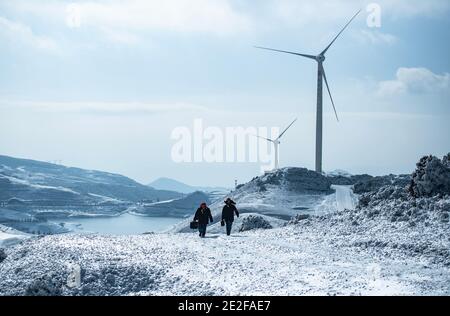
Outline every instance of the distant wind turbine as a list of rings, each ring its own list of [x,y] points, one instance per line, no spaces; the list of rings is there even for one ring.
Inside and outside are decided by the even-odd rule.
[[[318,55],[311,55],[269,48],[256,46],[255,48],[268,50],[283,53],[290,54],[315,60],[318,64],[317,94],[317,102],[316,125],[316,149],[315,168],[317,172],[322,173],[322,148],[323,116],[323,81],[324,79],[328,91],[337,121],[339,122],[339,119],[331,92],[328,83],[323,64],[325,60],[325,54],[343,32],[356,17],[361,11],[360,9],[352,18],[337,35],[327,47]]]
[[[279,136],[275,139],[271,139],[263,137],[256,135],[255,136],[259,138],[263,139],[273,144],[274,144],[275,154],[275,164],[274,168],[275,170],[279,168],[279,150],[280,140],[291,126],[297,121],[297,117]]]

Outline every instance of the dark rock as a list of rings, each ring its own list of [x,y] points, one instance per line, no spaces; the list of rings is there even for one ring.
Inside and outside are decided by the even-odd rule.
[[[111,274],[108,274],[105,279],[106,279],[106,283],[110,286],[114,286],[115,284],[115,276]]]
[[[390,175],[386,176],[370,177],[363,178],[354,184],[354,191],[356,194],[360,194],[364,193],[373,192],[383,187],[388,186],[392,186],[405,187],[409,184],[411,177],[408,175]]]
[[[431,197],[437,195],[446,195],[450,194],[450,152],[441,160],[438,158],[430,155],[422,158],[417,164],[417,168],[413,174],[410,184],[409,189],[410,194],[414,197]]]
[[[62,293],[62,281],[55,275],[46,275],[30,283],[25,291],[25,296],[60,296]]]
[[[284,179],[287,183],[290,190],[300,193],[328,193],[332,194],[333,190],[331,190],[331,183],[330,179],[320,173],[303,168],[287,168],[284,175]]]
[[[444,212],[440,214],[440,218],[441,222],[446,223],[450,222],[449,221],[449,213],[445,212]]]
[[[4,249],[0,248],[0,263],[2,263],[7,257],[6,253],[5,253]]]
[[[250,215],[244,219],[241,226],[239,230],[241,232],[258,229],[269,229],[273,228],[267,220],[260,216]]]
[[[364,175],[358,175],[344,176],[340,175],[334,176],[328,176],[329,179],[333,185],[354,185],[359,182],[365,182],[370,180],[374,177],[366,174],[362,174]]]

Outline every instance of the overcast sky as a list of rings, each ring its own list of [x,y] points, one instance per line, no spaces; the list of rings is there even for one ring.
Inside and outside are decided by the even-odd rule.
[[[281,165],[314,168],[316,85],[317,65],[313,61],[289,55],[276,54],[252,48],[259,45],[311,54],[318,54],[358,9],[364,10],[328,52],[325,67],[340,118],[339,124],[335,119],[329,99],[324,98],[324,170],[342,169],[354,173],[410,173],[420,156],[427,154],[443,155],[450,150],[450,73],[449,20],[450,0],[407,0],[377,1],[381,8],[381,27],[368,27],[366,6],[373,1],[259,0],[220,0],[42,1],[0,0],[0,154],[47,161],[61,160],[64,165],[121,173],[145,184],[161,176],[174,178],[194,185],[234,185],[234,178],[243,183],[261,172],[259,163],[176,163],[171,160],[171,149],[175,142],[171,137],[173,129],[180,126],[193,128],[194,118],[202,118],[204,126],[284,127],[297,117],[298,121],[286,135],[281,145]]]

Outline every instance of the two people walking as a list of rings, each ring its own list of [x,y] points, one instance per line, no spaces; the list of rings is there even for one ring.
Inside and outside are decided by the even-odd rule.
[[[226,227],[226,232],[228,236],[230,236],[235,215],[239,218],[239,213],[236,207],[236,203],[229,198],[224,202],[225,206],[223,207],[222,212],[221,225]],[[198,222],[198,229],[200,238],[204,238],[206,234],[206,230],[208,223],[213,223],[213,218],[210,210],[206,203],[202,203],[196,212],[194,218],[194,222]]]

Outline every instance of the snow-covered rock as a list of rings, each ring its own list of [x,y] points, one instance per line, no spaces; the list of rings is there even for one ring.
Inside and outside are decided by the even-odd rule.
[[[271,229],[273,228],[271,224],[266,220],[263,217],[259,216],[252,215],[247,217],[243,220],[243,221],[239,229],[239,232],[250,231],[250,230],[261,229]]]
[[[35,280],[29,284],[27,286],[25,290],[24,295],[29,296],[60,296],[62,293],[63,281],[61,278],[61,276],[56,273],[53,273],[48,275],[44,275]]]
[[[389,175],[385,176],[370,177],[361,179],[354,184],[354,193],[359,194],[376,191],[380,188],[387,185],[394,185],[403,187],[410,183],[411,179],[411,175]]]
[[[3,248],[0,248],[0,263],[2,263],[7,257],[7,256]]]
[[[417,164],[417,168],[413,174],[410,186],[408,191],[415,197],[430,197],[438,194],[441,195],[450,195],[450,152],[441,160],[438,158],[430,155],[422,158]]]

